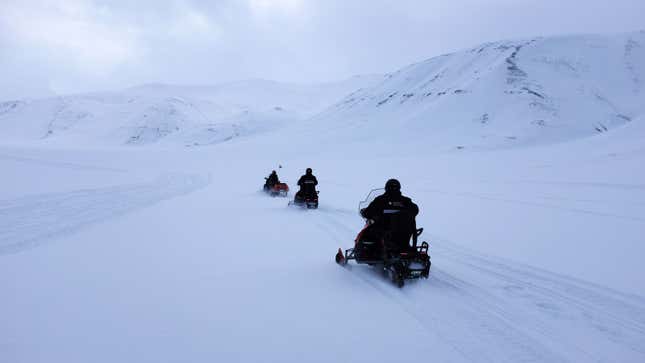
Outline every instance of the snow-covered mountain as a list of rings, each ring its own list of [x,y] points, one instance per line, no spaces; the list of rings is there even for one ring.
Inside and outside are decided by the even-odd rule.
[[[198,87],[147,85],[119,92],[2,103],[0,110],[0,349],[0,362],[105,362],[417,362],[645,362],[645,157],[645,115],[643,111],[643,32],[616,36],[580,36],[494,43],[409,66],[372,85],[372,79],[351,80],[345,85],[294,86],[262,81]],[[416,220],[433,260],[429,278],[409,282],[400,290],[375,266],[352,264],[341,269],[333,260],[338,248],[351,248],[365,221],[356,213],[359,200],[393,176],[401,181],[403,193],[420,206]],[[299,177],[310,166],[319,180],[320,206],[315,211],[288,207]],[[271,168],[291,187],[289,198],[271,198],[260,190]],[[150,147],[154,145],[188,145],[218,143],[211,147]],[[82,146],[98,144],[126,146],[98,148]],[[220,142],[236,134],[255,134]]]
[[[213,144],[242,135],[267,131],[307,118],[331,105],[346,94],[379,81],[383,76],[358,76],[340,82],[324,84],[300,85],[261,80],[254,80],[211,86],[179,86],[159,84],[144,85],[118,92],[75,95],[36,100],[19,100],[0,103],[0,126],[3,130],[1,138],[4,142],[41,141],[47,144],[70,145],[139,145],[163,144],[187,146]]]
[[[339,103],[316,118],[314,123],[324,124],[326,129],[333,130],[332,139],[353,138],[354,133],[362,133],[374,140],[386,141],[393,140],[463,148],[480,147],[500,147],[557,142],[602,133],[619,127],[645,113],[645,31],[625,34],[551,37],[488,43],[467,50],[441,56],[410,65],[387,76],[385,80],[371,88],[354,92]]]
[[[404,140],[410,147],[467,148],[493,148],[564,141],[609,131],[627,123],[645,113],[645,31],[614,35],[583,35],[494,42],[413,64],[388,75],[355,77],[342,82],[317,85],[297,85],[261,80],[244,81],[212,86],[179,86],[152,84],[131,88],[121,92],[68,96],[31,101],[11,101],[0,103],[0,124],[4,141],[27,140],[58,144],[125,145],[197,145],[214,144],[238,136],[280,129],[308,119],[302,126],[323,143],[354,142],[357,134],[368,142],[397,143]]]

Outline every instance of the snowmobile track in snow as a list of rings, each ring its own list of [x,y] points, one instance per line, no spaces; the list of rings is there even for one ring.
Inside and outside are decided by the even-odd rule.
[[[433,264],[428,280],[413,281],[400,290],[369,267],[360,266],[347,272],[357,281],[361,281],[373,287],[407,315],[417,321],[422,329],[444,341],[468,361],[499,362],[562,362],[584,357],[588,361],[610,362],[615,361],[645,361],[645,299],[528,266],[466,250],[451,242],[431,237],[430,248]],[[322,213],[317,226],[345,248],[352,242],[354,230],[347,225],[345,217],[331,213]]]
[[[158,178],[152,182],[92,189],[85,189],[62,193],[55,193],[30,196],[9,200],[0,200],[0,255],[19,252],[34,247],[51,239],[74,232],[85,226],[127,213],[180,195],[186,194],[206,186],[211,181],[207,177],[179,174],[170,174]]]

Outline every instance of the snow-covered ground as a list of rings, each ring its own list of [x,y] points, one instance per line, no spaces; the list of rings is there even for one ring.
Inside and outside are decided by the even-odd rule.
[[[631,118],[599,132],[588,127],[596,121],[562,116],[556,120],[563,133],[519,132],[512,147],[494,137],[481,139],[481,124],[454,116],[455,130],[446,125],[439,136],[432,133],[435,124],[417,124],[404,103],[389,111],[357,105],[362,111],[337,110],[343,102],[311,119],[293,122],[208,147],[184,148],[180,142],[93,148],[65,136],[60,143],[26,141],[0,145],[0,272],[0,362],[303,362],[387,362],[391,361],[490,362],[641,362],[645,360],[645,268],[643,263],[645,227],[645,121],[642,112],[643,89],[620,85],[621,114]],[[348,248],[362,225],[356,206],[371,188],[381,187],[389,177],[397,177],[422,210],[416,222],[424,228],[433,262],[429,279],[410,282],[400,290],[367,266],[338,267],[332,259],[338,247]],[[317,211],[287,208],[287,199],[269,197],[260,192],[263,178],[274,168],[291,187],[306,167],[312,167],[320,182],[320,207]],[[575,111],[576,106],[563,99],[570,82],[548,93],[565,109]],[[616,44],[634,38],[638,34],[591,38]],[[520,107],[525,93],[500,102]],[[374,93],[389,86],[391,79],[360,92]],[[579,98],[583,116],[595,104]],[[511,117],[493,127],[502,136]],[[565,40],[581,47],[591,39]],[[414,106],[431,116],[433,106]],[[493,111],[497,104],[480,101]],[[517,122],[529,121],[518,111]],[[441,108],[443,117],[451,114],[449,108]],[[25,126],[39,123],[25,118]],[[545,39],[540,44],[565,41]]]

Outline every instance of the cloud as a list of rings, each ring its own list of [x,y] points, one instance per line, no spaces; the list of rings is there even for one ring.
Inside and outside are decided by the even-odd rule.
[[[210,83],[249,78],[263,78],[301,82],[334,80],[362,73],[386,73],[415,61],[492,40],[564,33],[628,31],[641,27],[645,4],[643,0],[572,0],[564,2],[557,0],[454,0],[450,2],[433,0],[159,0],[2,0],[0,17],[0,83],[17,85],[23,82],[41,82],[30,89],[46,89],[51,86],[58,92],[74,92],[126,87],[143,82]]]
[[[292,14],[295,14],[303,9],[304,0],[249,0],[249,5],[252,11],[257,13],[260,12],[280,12]]]
[[[12,43],[23,48],[37,49],[46,52],[49,59],[43,59],[43,62],[56,61],[71,63],[75,68],[92,72],[109,72],[119,65],[137,56],[137,29],[131,25],[118,24],[112,16],[109,8],[94,6],[91,2],[82,0],[53,1],[43,0],[34,2],[9,1],[0,16],[0,21],[4,29],[3,44]]]
[[[219,36],[220,30],[214,22],[207,15],[192,8],[184,7],[186,8],[181,9],[178,15],[172,20],[172,24],[169,28],[169,35],[183,39],[189,39],[197,37],[207,37],[210,39],[214,39]]]

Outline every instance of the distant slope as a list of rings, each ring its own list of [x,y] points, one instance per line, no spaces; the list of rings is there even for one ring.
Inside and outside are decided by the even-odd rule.
[[[197,85],[189,86],[158,84],[149,84],[131,88],[125,91],[130,94],[166,97],[182,97],[241,108],[252,108],[256,110],[270,110],[278,107],[293,113],[302,118],[311,116],[322,111],[348,94],[363,88],[373,86],[383,79],[384,75],[366,75],[357,76],[338,82],[315,84],[292,84],[260,79],[233,82],[217,85]]]
[[[335,140],[352,137],[348,134],[361,134],[372,140],[387,142],[394,139],[427,145],[464,148],[477,147],[508,147],[519,145],[551,143],[583,137],[608,131],[627,123],[645,113],[645,31],[605,36],[596,35],[556,37],[487,43],[468,50],[437,57],[408,66],[387,76],[385,80],[372,88],[356,92],[317,117],[312,123],[321,125],[320,134]]]
[[[306,118],[328,107],[349,93],[363,87],[368,87],[380,80],[383,76],[362,76],[335,83],[304,85],[290,84],[261,80],[254,80],[211,86],[181,86],[158,84],[141,86],[118,92],[75,95],[36,100],[19,100],[0,103],[0,127],[3,131],[0,137],[0,142],[16,143],[33,142],[73,146],[102,145],[141,145],[162,144],[191,146],[212,144],[228,140],[237,136],[266,131]]]
[[[179,145],[192,146],[214,144],[240,136],[295,126],[292,131],[272,135],[271,143],[288,140],[296,150],[305,150],[315,139],[317,147],[336,150],[339,143],[359,144],[359,150],[387,153],[389,148],[408,149],[409,154],[423,148],[448,149],[489,149],[553,143],[582,138],[610,131],[645,115],[645,31],[613,35],[581,35],[494,42],[413,64],[386,76],[363,76],[336,83],[313,85],[296,85],[263,80],[251,80],[212,86],[180,86],[157,84],[135,87],[122,92],[78,95],[31,101],[0,102],[0,142],[9,143],[33,142],[68,145]]]

